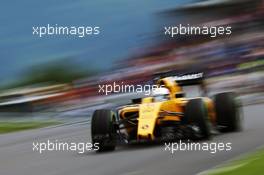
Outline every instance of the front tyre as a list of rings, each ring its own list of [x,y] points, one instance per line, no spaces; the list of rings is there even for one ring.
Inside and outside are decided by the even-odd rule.
[[[187,104],[185,109],[184,120],[186,124],[192,128],[192,139],[196,140],[201,139],[209,139],[211,135],[208,122],[208,113],[207,108],[203,100],[201,99],[191,99]]]
[[[94,144],[98,144],[98,152],[107,151],[111,151],[115,149],[116,145],[116,136],[117,134],[115,125],[116,117],[114,112],[110,110],[104,109],[100,110],[97,110],[93,113],[91,125],[91,134],[93,146]]]
[[[235,93],[229,92],[224,92],[226,93],[222,93],[215,95],[215,108],[217,119],[217,125],[219,126],[219,130],[222,132],[231,132],[238,131],[241,129],[240,122],[240,118],[238,106],[236,100],[236,98]]]

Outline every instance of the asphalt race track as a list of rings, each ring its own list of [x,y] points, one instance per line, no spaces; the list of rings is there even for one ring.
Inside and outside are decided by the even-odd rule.
[[[46,128],[2,135],[0,137],[0,174],[3,175],[105,175],[130,175],[149,174],[156,175],[160,174],[167,175],[167,174],[174,175],[195,174],[199,173],[240,155],[253,150],[260,146],[264,145],[263,132],[264,134],[264,105],[252,105],[243,107],[244,115],[244,128],[242,132],[219,135],[214,137],[210,142],[232,142],[232,151],[224,151],[213,154],[205,151],[178,151],[173,154],[164,150],[165,145],[154,145],[148,146],[144,145],[126,146],[118,147],[116,151],[102,154],[97,154],[93,151],[82,154],[70,151],[56,151],[40,153],[32,151],[32,142],[37,141],[58,140],[64,142],[90,142],[90,127],[88,123],[76,124],[57,127]]]

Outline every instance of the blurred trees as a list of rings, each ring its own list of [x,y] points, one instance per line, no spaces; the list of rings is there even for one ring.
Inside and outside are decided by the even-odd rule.
[[[58,61],[53,61],[48,63],[37,65],[27,70],[21,75],[19,80],[14,83],[0,89],[7,89],[25,86],[35,85],[38,84],[53,84],[70,83],[74,81],[75,80],[91,76],[95,74],[95,71],[90,69],[85,68],[81,65],[75,63],[69,59],[62,59]]]
[[[25,85],[30,84],[43,83],[47,82],[52,83],[69,83],[75,80],[86,76],[85,72],[81,71],[78,67],[78,66],[66,63],[65,63],[59,62],[61,63],[49,64],[35,67],[27,72],[24,81],[20,83],[24,83]]]

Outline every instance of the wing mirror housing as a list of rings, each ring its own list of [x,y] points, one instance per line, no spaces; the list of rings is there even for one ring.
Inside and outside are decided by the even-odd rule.
[[[181,93],[176,93],[175,96],[175,98],[181,98],[185,97],[185,93],[183,92],[179,92]]]

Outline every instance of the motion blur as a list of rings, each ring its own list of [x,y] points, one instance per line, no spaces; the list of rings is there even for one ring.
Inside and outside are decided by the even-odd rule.
[[[145,1],[101,0],[91,1],[83,0],[43,1],[29,0],[27,1],[5,1],[1,2],[0,54],[0,174],[9,175],[19,174],[24,175],[34,174],[41,175],[59,174],[64,175],[109,174],[107,175],[142,174],[208,174],[206,170],[264,145],[262,137],[264,130],[263,106],[264,94],[264,0],[157,0]],[[217,174],[223,170],[230,174],[236,174],[235,170],[242,170],[237,174],[263,174],[264,150],[249,161],[242,161],[237,165],[219,170]],[[192,85],[184,86],[179,82],[194,79],[198,80],[199,90]],[[95,151],[108,151],[112,149],[117,151],[95,155]],[[156,144],[156,141],[166,141],[165,145]],[[15,132],[28,129],[36,129],[22,132]]]
[[[263,14],[264,5],[263,1],[241,1],[237,0],[235,1],[205,1],[197,2],[170,9],[157,12],[155,15],[157,26],[155,35],[152,34],[146,35],[145,40],[153,39],[156,41],[149,45],[138,45],[138,47],[131,56],[115,63],[110,70],[97,72],[92,74],[85,74],[74,76],[75,72],[69,70],[78,69],[78,65],[74,67],[68,67],[63,70],[60,66],[39,70],[34,68],[33,75],[39,74],[40,71],[42,75],[33,77],[34,81],[29,81],[8,89],[2,89],[0,96],[0,111],[7,112],[61,111],[72,110],[94,105],[106,103],[108,98],[99,93],[99,85],[104,84],[120,83],[130,85],[138,85],[151,84],[157,73],[172,71],[179,73],[200,71],[205,73],[207,90],[211,92],[232,90],[248,98],[256,98],[262,96],[263,92],[264,78],[263,70],[264,62],[263,58],[264,50],[263,46],[264,42],[263,24],[264,12]],[[163,29],[165,24],[170,25],[185,24],[191,26],[228,26],[232,28],[232,34],[218,36],[213,38],[208,35],[181,35],[171,38],[164,35]],[[113,94],[114,97],[118,98],[117,94]],[[57,69],[61,69],[61,72],[55,71]],[[256,99],[250,101],[256,101]]]

